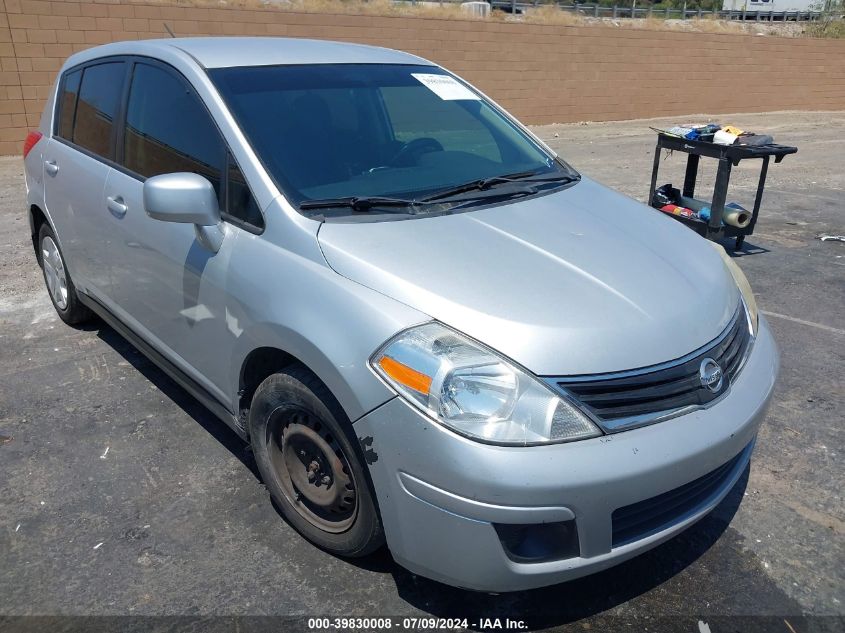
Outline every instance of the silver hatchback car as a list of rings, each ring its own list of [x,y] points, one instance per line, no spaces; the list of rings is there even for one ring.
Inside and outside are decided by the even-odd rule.
[[[37,258],[57,312],[72,325],[97,313],[250,443],[263,480],[288,521],[311,542],[341,556],[363,556],[386,543],[397,562],[415,573],[457,586],[486,591],[518,590],[560,582],[610,567],[671,537],[705,515],[726,495],[747,466],[779,367],[775,344],[742,273],[724,252],[669,218],[583,177],[486,96],[444,69],[414,55],[367,46],[303,40],[198,38],[116,43],[77,53],[62,68],[38,129],[28,136],[24,149],[29,216]]]

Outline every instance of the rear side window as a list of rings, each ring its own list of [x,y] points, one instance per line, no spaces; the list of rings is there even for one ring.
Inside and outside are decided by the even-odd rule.
[[[114,123],[120,101],[123,84],[125,64],[121,62],[109,62],[86,67],[83,71],[73,126],[72,141],[77,145],[110,160],[114,159],[111,140]]]
[[[57,135],[68,140],[72,140],[74,116],[76,110],[77,100],[82,72],[81,70],[77,70],[70,73],[66,74],[62,82],[61,89],[58,99],[58,112]]]
[[[226,157],[225,145],[207,111],[196,95],[178,78],[171,73],[158,67],[145,64],[136,64],[130,89],[124,138],[124,163],[127,168],[144,177],[176,172],[192,172],[203,176],[211,182],[219,196]]]

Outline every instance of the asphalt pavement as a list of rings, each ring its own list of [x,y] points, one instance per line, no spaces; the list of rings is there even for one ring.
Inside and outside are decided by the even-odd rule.
[[[385,550],[359,562],[338,559],[310,545],[279,517],[258,477],[248,448],[226,427],[105,324],[75,329],[65,326],[54,314],[33,255],[26,218],[21,158],[0,158],[0,557],[0,628],[54,628],[72,616],[183,616],[200,620],[92,620],[87,623],[117,622],[125,630],[134,622],[242,627],[253,621],[207,620],[206,616],[436,616],[469,618],[471,628],[482,628],[482,618],[522,619],[529,628],[608,631],[784,631],[845,631],[845,513],[842,502],[845,474],[842,467],[845,396],[845,242],[818,240],[819,235],[845,235],[845,113],[771,113],[717,118],[721,122],[774,135],[777,141],[798,146],[800,152],[771,167],[758,229],[737,257],[774,332],[782,354],[782,373],[749,470],[717,510],[682,535],[633,560],[591,577],[535,591],[500,595],[470,593],[416,577],[395,564]],[[652,126],[664,127],[668,120],[537,127],[534,131],[584,174],[642,200],[646,197],[654,149]],[[756,166],[737,167],[730,199],[750,206]],[[682,181],[684,156],[666,156],[661,183]],[[715,169],[702,161],[702,192],[712,185]],[[58,620],[1,619],[35,615],[64,617]]]

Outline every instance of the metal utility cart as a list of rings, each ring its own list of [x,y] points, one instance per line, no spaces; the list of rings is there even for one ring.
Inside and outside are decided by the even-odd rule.
[[[722,145],[704,141],[686,139],[663,133],[658,133],[648,200],[651,205],[659,209],[655,197],[661,152],[664,149],[686,153],[688,156],[682,195],[688,198],[694,198],[696,180],[701,156],[719,160],[713,196],[710,206],[710,216],[709,221],[678,215],[670,215],[708,239],[717,240],[727,237],[736,237],[736,249],[741,248],[746,235],[752,234],[758,217],[770,158],[775,157],[775,163],[780,163],[784,156],[798,152],[796,147],[774,144],[754,146],[736,145]],[[762,159],[762,163],[751,220],[748,226],[742,228],[722,224],[723,217],[732,167],[737,165],[742,159]]]

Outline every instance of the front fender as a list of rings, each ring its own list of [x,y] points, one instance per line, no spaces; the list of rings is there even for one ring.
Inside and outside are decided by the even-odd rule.
[[[252,239],[249,247],[236,249],[229,264],[228,288],[238,301],[231,306],[233,319],[241,329],[232,351],[229,380],[233,401],[237,401],[242,366],[251,352],[262,347],[276,348],[298,359],[321,379],[333,393],[350,419],[354,421],[396,395],[373,373],[368,364],[369,358],[384,342],[399,331],[430,319],[427,315],[337,274],[323,261],[301,255],[266,240]]]

